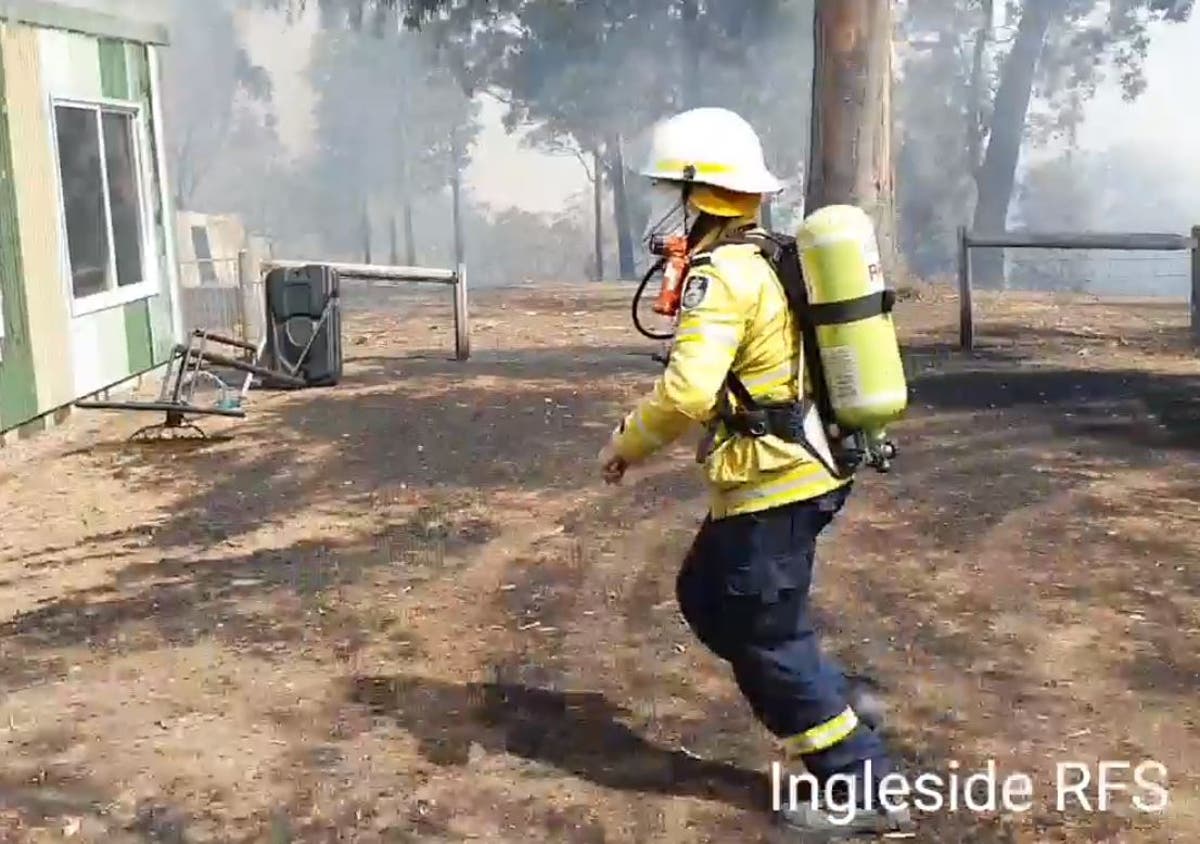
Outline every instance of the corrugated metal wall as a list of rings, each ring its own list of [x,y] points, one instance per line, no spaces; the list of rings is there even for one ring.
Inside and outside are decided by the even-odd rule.
[[[0,169],[6,176],[0,184],[0,287],[3,303],[6,337],[0,344],[0,432],[165,362],[175,341],[170,284],[175,269],[169,266],[167,238],[172,237],[169,211],[162,208],[152,115],[152,90],[147,50],[143,45],[0,22],[0,67],[3,71],[5,109],[0,118]],[[50,107],[52,97],[92,101],[111,100],[142,105],[139,141],[143,199],[150,207],[153,231],[145,261],[159,279],[155,296],[89,313],[72,314]]]

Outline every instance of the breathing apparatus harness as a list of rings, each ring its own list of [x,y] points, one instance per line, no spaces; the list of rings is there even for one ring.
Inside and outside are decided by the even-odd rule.
[[[673,339],[675,332],[662,333],[651,331],[642,324],[639,314],[640,303],[650,281],[658,272],[663,274],[660,289],[653,306],[654,313],[676,320],[679,311],[683,284],[691,265],[691,252],[711,229],[703,215],[692,225],[688,226],[688,203],[695,172],[690,166],[684,170],[685,180],[682,185],[683,235],[650,234],[645,242],[648,251],[657,258],[643,277],[632,300],[632,321],[639,333],[651,340],[668,342]],[[675,212],[671,208],[652,228],[656,228]],[[665,366],[666,360],[660,360]]]
[[[858,432],[839,431],[824,374],[816,334],[817,325],[861,319],[855,312],[873,313],[892,310],[895,294],[885,290],[882,301],[842,303],[812,306],[808,301],[796,240],[790,236],[746,227],[719,239],[710,249],[728,245],[752,245],[770,265],[783,286],[790,309],[798,323],[810,389],[806,391],[802,372],[797,372],[799,400],[779,403],[759,403],[735,374],[728,373],[716,416],[731,433],[756,438],[770,435],[800,445],[834,477],[849,479],[865,463],[880,472],[888,472],[896,449],[890,441],[877,448],[869,448]],[[661,271],[664,276],[652,310],[657,314],[677,319],[680,306],[682,285],[691,267],[708,260],[702,257],[692,260],[691,252],[716,223],[713,218],[702,214],[689,229],[685,218],[690,184],[685,180],[683,199],[686,235],[667,236],[652,235],[646,240],[649,251],[658,258],[642,279],[632,301],[633,324],[642,335],[657,341],[671,341],[675,334],[649,331],[639,320],[639,305],[651,278]],[[830,446],[832,462],[815,447],[805,425],[814,407]],[[735,397],[739,409],[731,409],[727,396]],[[656,355],[655,359],[666,367],[670,358]]]

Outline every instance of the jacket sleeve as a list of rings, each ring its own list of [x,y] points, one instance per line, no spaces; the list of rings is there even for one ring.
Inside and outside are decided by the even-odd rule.
[[[668,366],[651,391],[622,421],[613,435],[611,449],[630,463],[640,462],[676,439],[695,423],[705,424],[713,417],[723,384],[743,339],[746,321],[746,309],[730,283],[710,264],[690,272],[685,284],[679,322]]]

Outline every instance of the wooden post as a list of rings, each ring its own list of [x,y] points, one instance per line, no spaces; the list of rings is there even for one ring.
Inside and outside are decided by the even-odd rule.
[[[966,351],[972,350],[974,346],[974,338],[970,242],[966,226],[960,226],[958,230],[959,247],[958,254],[960,321],[960,349]]]
[[[1192,238],[1191,257],[1191,286],[1190,309],[1190,322],[1193,342],[1200,347],[1200,226],[1193,226],[1191,233]]]
[[[451,177],[452,199],[453,233],[453,245],[455,265],[461,267],[465,260],[465,247],[463,239],[462,200],[462,185],[463,151],[460,146],[458,129],[451,130]]]
[[[604,272],[603,249],[604,245],[602,216],[603,212],[603,165],[598,144],[593,150],[593,203],[594,225],[594,273],[596,282],[602,282],[604,278]]]
[[[470,353],[470,345],[467,300],[467,277],[465,264],[459,263],[457,267],[456,280],[453,286],[454,298],[455,339],[456,359],[460,361],[468,360]]]
[[[852,204],[868,212],[876,225],[885,273],[891,275],[898,267],[894,212],[893,166],[891,156],[892,17],[889,0],[816,0],[814,24],[815,43],[811,142],[805,210],[809,214],[828,204]]]
[[[252,342],[255,337],[257,325],[256,315],[256,294],[257,288],[255,266],[252,253],[248,247],[239,250],[237,258],[238,282],[238,308],[239,326],[241,333],[240,339],[247,342]]]

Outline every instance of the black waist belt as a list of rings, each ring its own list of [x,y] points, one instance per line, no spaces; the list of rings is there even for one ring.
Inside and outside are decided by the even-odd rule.
[[[788,442],[801,443],[806,441],[804,425],[805,418],[810,408],[809,403],[804,401],[767,405],[760,405],[752,409],[726,413],[721,415],[721,419],[729,430],[735,433],[756,438],[771,435]]]

